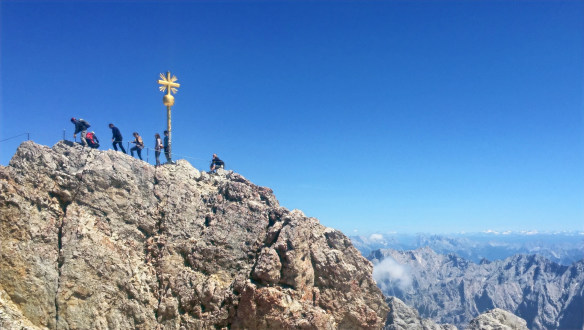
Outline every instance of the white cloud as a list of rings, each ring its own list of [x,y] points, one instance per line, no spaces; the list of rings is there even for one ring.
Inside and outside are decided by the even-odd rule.
[[[389,288],[397,286],[402,290],[405,290],[411,286],[412,282],[411,276],[407,267],[398,263],[392,257],[387,257],[381,261],[381,262],[374,266],[373,273],[373,277],[382,291],[386,292]]]
[[[520,232],[524,235],[534,235],[538,234],[538,231],[536,230],[533,230],[529,231],[522,231]]]
[[[371,240],[381,240],[383,239],[383,235],[381,234],[371,234],[369,238]]]

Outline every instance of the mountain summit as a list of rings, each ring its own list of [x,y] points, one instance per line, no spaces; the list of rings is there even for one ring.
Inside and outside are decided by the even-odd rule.
[[[26,141],[21,145],[7,167],[0,167],[0,328],[84,328],[109,329],[131,328],[150,329],[233,328],[374,329],[383,327],[389,308],[371,276],[372,266],[353,246],[348,238],[339,231],[321,226],[317,220],[280,206],[269,188],[256,186],[237,173],[223,171],[213,175],[198,171],[185,161],[178,161],[178,165],[155,167],[120,152],[94,150],[62,141],[51,148]]]

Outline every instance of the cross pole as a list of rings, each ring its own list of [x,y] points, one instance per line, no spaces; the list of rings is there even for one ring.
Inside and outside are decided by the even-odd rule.
[[[177,80],[176,76],[172,76],[168,70],[165,76],[161,73],[160,76],[161,80],[158,80],[159,87],[160,91],[167,91],[166,95],[164,95],[163,99],[163,103],[167,108],[167,120],[168,142],[168,152],[171,156],[171,108],[174,104],[174,98],[171,93],[177,93],[177,88],[180,87],[180,84],[174,82]]]

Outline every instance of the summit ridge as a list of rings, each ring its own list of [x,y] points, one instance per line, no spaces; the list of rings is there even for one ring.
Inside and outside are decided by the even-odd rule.
[[[241,175],[230,171],[221,171],[213,176],[199,171],[181,159],[174,165],[156,167],[112,150],[89,150],[63,140],[51,148],[28,141],[23,142],[7,167],[0,167],[0,328],[59,329],[71,328],[206,329],[229,328],[378,329],[384,325],[389,308],[372,277],[372,264],[358,253],[344,233],[322,226],[317,219],[307,217],[300,211],[281,207],[271,189],[255,185]]]

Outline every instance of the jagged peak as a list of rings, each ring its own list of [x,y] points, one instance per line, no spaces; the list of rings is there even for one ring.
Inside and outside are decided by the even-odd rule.
[[[211,175],[198,170],[186,161],[156,167],[114,150],[93,150],[62,141],[49,148],[28,141],[21,145],[7,167],[0,168],[0,185],[3,189],[0,200],[1,224],[0,290],[6,292],[7,301],[1,299],[0,306],[14,306],[28,322],[40,327],[179,328],[211,328],[220,327],[243,328],[380,328],[387,314],[388,308],[371,275],[372,266],[352,245],[347,237],[338,231],[322,226],[316,219],[307,217],[299,210],[290,211],[280,206],[271,189],[255,185],[238,173],[226,171]]]

